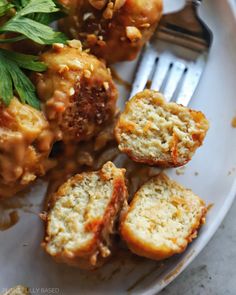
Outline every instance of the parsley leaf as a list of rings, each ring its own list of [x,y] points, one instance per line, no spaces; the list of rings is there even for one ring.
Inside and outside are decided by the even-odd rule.
[[[27,5],[30,0],[11,0],[11,2],[17,10],[18,10],[24,7],[25,6]]]
[[[10,71],[10,76],[11,74],[12,81],[19,96],[21,101],[30,105],[38,109],[40,108],[40,104],[39,101],[36,96],[35,92],[35,88],[33,84],[29,79],[20,69],[14,62],[10,61],[10,63],[8,60],[8,71]]]
[[[6,105],[9,105],[10,102],[13,97],[13,93],[12,82],[11,77],[8,71],[5,59],[1,59],[0,62],[0,96],[3,101]],[[1,58],[1,54],[0,56]]]
[[[48,26],[51,22],[60,18],[65,15],[62,10],[60,5],[56,3],[56,0],[0,0],[0,17],[6,15],[10,9],[16,14],[7,16],[5,23],[1,24],[0,29],[0,34],[4,34],[8,32],[12,32],[15,34],[7,39],[5,38],[0,38],[0,43],[11,43],[26,39],[29,39],[40,44],[65,43],[66,39],[65,35],[59,32],[55,32],[52,28]],[[15,93],[21,102],[26,103],[36,108],[40,109],[40,103],[36,95],[36,91],[35,87],[26,74],[24,70],[27,70],[40,72],[46,70],[46,65],[38,60],[37,56],[23,54],[0,48],[0,99],[8,106]]]
[[[67,38],[63,34],[59,32],[55,32],[52,28],[28,18],[26,18],[20,17],[22,18],[17,18],[13,20],[13,19],[7,23],[1,28],[0,27],[0,32],[6,31],[15,32],[21,33],[23,35],[37,43],[42,44],[64,43],[66,43],[65,42]]]
[[[47,66],[43,63],[38,61],[38,57],[33,55],[28,55],[15,52],[3,49],[0,49],[0,54],[6,58],[9,59],[17,64],[20,67],[29,70],[41,72],[46,70],[47,68]]]
[[[13,88],[15,89],[20,99],[23,103],[27,103],[32,106],[38,109],[40,108],[40,104],[37,98],[35,88],[33,84],[30,80],[20,68],[36,71],[43,71],[46,69],[46,65],[38,61],[37,62],[38,57],[31,55],[27,55],[14,52],[2,49],[0,49],[0,96],[6,105],[8,105],[13,97]]]
[[[55,12],[59,10],[56,6],[54,2],[51,0],[30,0],[24,7],[24,8],[17,12],[16,17],[24,16],[29,14],[41,12],[42,13],[50,13]]]
[[[43,24],[48,25],[54,21],[66,16],[65,10],[64,7],[55,0],[53,0],[54,3],[56,8],[54,12],[48,13],[34,13],[30,15],[28,15],[28,17],[38,22]],[[21,8],[23,8],[28,4],[30,0],[13,0],[14,4],[18,11]]]
[[[35,20],[31,18],[33,14],[48,14],[58,12],[60,8],[57,8],[55,3],[51,0],[29,0],[25,6],[17,11],[14,17],[7,21],[4,25],[0,27],[0,33],[10,32],[19,33],[23,35],[37,43],[42,44],[64,43],[67,39],[64,33],[56,32],[50,27],[37,21],[37,16]]]

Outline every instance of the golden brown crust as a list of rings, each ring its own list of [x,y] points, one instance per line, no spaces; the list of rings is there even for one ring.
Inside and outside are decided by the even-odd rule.
[[[53,257],[56,261],[65,263],[85,269],[94,269],[100,267],[110,256],[112,251],[113,245],[109,245],[109,242],[112,236],[112,232],[114,229],[114,223],[119,214],[119,213],[126,204],[127,196],[127,191],[124,176],[125,171],[123,168],[121,172],[117,173],[112,180],[113,182],[113,186],[112,195],[108,205],[102,218],[97,219],[93,219],[86,223],[86,231],[94,233],[94,237],[82,247],[73,252],[69,252],[65,250],[62,251]],[[46,251],[50,254],[47,250],[47,245],[50,241],[49,226],[50,218],[50,214],[51,213],[57,200],[67,194],[71,187],[83,179],[84,176],[92,176],[95,172],[86,172],[88,173],[77,174],[62,185],[52,198],[49,204],[49,212],[46,218],[46,232],[44,241],[42,244]],[[106,181],[107,176],[101,169],[98,173],[101,180]],[[104,255],[103,251],[108,251]]]
[[[157,166],[163,168],[173,168],[182,166],[189,162],[189,161],[191,158],[186,159],[185,161],[177,162],[165,160],[155,159],[156,158],[140,157],[140,156],[138,157],[134,155],[132,150],[130,149],[122,149],[122,152],[128,155],[133,161],[139,163],[143,163],[152,166]],[[118,136],[115,132],[117,141],[118,141]]]
[[[48,66],[47,71],[34,77],[38,94],[43,103],[43,109],[51,125],[60,139],[64,141],[80,141],[90,139],[112,120],[116,108],[117,90],[112,80],[111,74],[104,64],[95,57],[84,52],[79,47],[75,47],[76,41],[71,41],[69,46],[64,46],[61,44],[57,44],[49,51],[41,55],[41,60],[45,62]]]
[[[42,112],[21,103],[14,97],[8,107],[0,104],[0,199],[3,198],[12,196],[26,187],[38,177],[44,175],[51,166],[52,164],[48,158],[54,140],[54,136],[47,121]]]
[[[162,11],[162,0],[117,0],[101,1],[85,0],[65,1],[61,0],[65,6],[69,9],[69,16],[60,22],[60,29],[64,31],[71,37],[81,40],[85,48],[89,48],[93,54],[104,59],[109,63],[135,59],[142,46],[149,40],[157,25],[160,19]]]
[[[202,225],[205,223],[205,218],[207,213],[207,209],[206,209],[204,210],[203,210],[201,219],[197,222],[196,223],[193,228],[191,234],[190,233],[188,237],[186,237],[186,243],[177,251],[167,247],[158,248],[152,247],[150,244],[146,243],[143,239],[142,241],[135,236],[129,229],[122,225],[121,226],[121,235],[127,244],[129,249],[134,253],[140,256],[149,258],[157,261],[165,259],[177,254],[184,252],[189,243],[192,242],[193,239],[197,238],[197,233]],[[130,207],[129,212],[131,209]]]
[[[126,224],[127,215],[134,209],[139,198],[139,189],[134,196],[133,200],[132,200],[128,210],[121,220],[120,225],[120,233],[123,239],[127,244],[128,248],[134,253],[140,256],[146,257],[155,260],[162,260],[170,257],[176,254],[182,253],[186,248],[190,242],[197,237],[197,234],[201,226],[205,223],[205,219],[207,212],[207,208],[203,200],[199,198],[200,203],[202,207],[201,215],[196,221],[188,235],[185,238],[185,243],[181,245],[178,245],[178,249],[174,249],[170,247],[164,245],[156,247],[156,246],[150,243],[144,239],[141,240],[139,237],[134,234]],[[169,181],[169,179],[164,173],[160,173],[160,174],[150,178],[149,180],[157,178],[161,179],[164,181]],[[178,188],[179,184],[175,183]]]
[[[198,130],[192,134],[192,138],[195,144],[192,148],[189,148],[189,154],[185,153],[184,157],[179,155],[178,145],[181,141],[176,134],[173,128],[173,132],[171,135],[173,139],[171,149],[167,152],[163,152],[161,157],[159,156],[155,157],[154,155],[143,155],[135,150],[128,147],[128,144],[122,145],[123,141],[122,136],[123,133],[128,135],[133,133],[139,135],[140,137],[145,136],[145,129],[142,130],[142,134],[138,133],[136,124],[126,119],[131,112],[132,114],[134,104],[138,104],[143,101],[144,97],[150,99],[150,104],[154,104],[161,108],[168,104],[160,93],[156,91],[147,89],[137,94],[130,100],[126,103],[125,108],[117,122],[114,133],[117,141],[119,145],[120,152],[126,153],[133,161],[141,163],[145,163],[149,165],[158,166],[163,168],[176,167],[182,166],[190,161],[195,150],[202,145],[207,131],[209,127],[209,124],[205,116],[202,112],[186,108],[184,106],[176,104],[177,110],[173,111],[173,115],[178,116],[178,108],[181,108],[181,112],[185,111],[186,113],[190,114],[190,118],[197,124],[201,125],[202,130]],[[146,127],[147,131],[150,126],[152,122],[147,122]],[[137,118],[141,114],[136,114]]]

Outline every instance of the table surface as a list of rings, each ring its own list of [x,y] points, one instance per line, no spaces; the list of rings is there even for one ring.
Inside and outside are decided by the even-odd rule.
[[[161,292],[158,294],[163,295],[236,295],[236,200],[221,226],[206,247],[185,271],[173,282]]]

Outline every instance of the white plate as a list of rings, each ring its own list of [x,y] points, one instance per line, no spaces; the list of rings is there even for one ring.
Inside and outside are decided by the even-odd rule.
[[[186,168],[184,175],[177,176],[174,170],[168,170],[169,174],[201,196],[208,204],[215,203],[207,217],[207,222],[201,231],[198,238],[194,241],[183,255],[177,256],[163,263],[158,263],[144,259],[128,256],[120,255],[102,269],[95,272],[90,273],[56,263],[44,253],[40,246],[43,235],[43,226],[37,215],[21,211],[20,221],[12,228],[0,234],[0,293],[5,288],[18,284],[24,284],[30,287],[32,294],[61,294],[65,295],[88,294],[156,294],[179,274],[196,256],[203,248],[213,235],[232,204],[236,189],[235,177],[236,171],[236,129],[231,128],[231,120],[236,114],[236,30],[235,19],[227,1],[217,0],[205,0],[201,8],[201,15],[212,29],[214,33],[214,42],[204,75],[191,103],[192,107],[203,111],[210,120],[211,127],[204,144],[198,151],[191,162]],[[41,181],[37,183],[27,197],[35,204],[41,204],[44,187]],[[131,77],[134,63],[127,63],[117,67],[121,70],[123,76]],[[165,0],[166,8],[173,9],[180,5],[182,1]],[[32,207],[32,211],[41,211],[40,205]],[[195,172],[200,173],[196,177]]]

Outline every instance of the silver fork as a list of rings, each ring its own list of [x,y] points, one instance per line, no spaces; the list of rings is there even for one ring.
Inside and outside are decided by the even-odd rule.
[[[212,32],[202,20],[198,17],[198,7],[202,1],[200,0],[187,0],[184,8],[177,12],[164,15],[161,20],[158,28],[150,42],[146,46],[141,54],[131,92],[130,97],[146,88],[157,90],[161,92],[165,95],[167,101],[174,101],[183,105],[187,106],[198,84],[204,69],[213,38]]]

